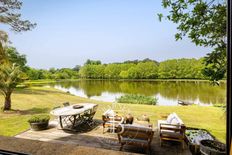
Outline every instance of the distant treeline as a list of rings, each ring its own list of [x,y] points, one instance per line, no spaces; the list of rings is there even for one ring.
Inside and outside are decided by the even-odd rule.
[[[79,74],[80,78],[95,79],[155,79],[159,78],[164,79],[205,79],[205,78],[202,72],[203,68],[204,68],[203,59],[186,59],[174,59],[163,61],[159,63],[156,61],[148,59],[145,59],[141,61],[137,60],[133,61],[128,61],[121,63],[117,63],[103,64],[99,61],[95,61],[89,60],[85,63],[83,67],[80,68]]]
[[[79,74],[77,70],[76,71],[74,67],[73,69],[68,68],[64,68],[58,69],[52,68],[48,70],[42,69],[36,69],[29,67],[26,71],[26,73],[28,77],[29,80],[33,80],[46,79],[56,79],[54,80],[63,79],[75,79],[79,78]]]
[[[9,47],[5,49],[9,61],[19,66],[25,74],[25,79],[33,80],[46,79],[56,79],[54,80],[63,79],[76,79],[80,78],[87,79],[208,79],[209,71],[206,75],[205,69],[204,58],[196,59],[188,59],[184,58],[180,59],[172,59],[159,62],[150,59],[138,60],[127,61],[121,62],[116,63],[102,64],[100,60],[87,60],[83,66],[77,65],[73,68],[64,68],[58,69],[54,68],[46,69],[38,69],[32,68],[26,65],[27,61],[25,55],[21,55],[14,47]]]
[[[148,59],[131,61],[127,61],[120,63],[101,64],[101,61],[87,60],[85,64],[82,67],[77,65],[77,66],[71,69],[67,68],[58,69],[52,68],[48,70],[40,69],[35,69],[31,68],[27,69],[27,75],[30,80],[45,79],[75,79],[79,78],[90,79],[159,79],[206,79],[202,72],[203,68],[204,68],[204,64],[202,63],[203,59],[186,59],[174,59],[163,61],[159,63],[156,61]]]
[[[45,69],[35,69],[30,67],[26,65],[27,61],[26,60],[26,56],[18,53],[16,49],[12,47],[6,48],[6,53],[11,61],[21,67],[21,70],[25,73],[25,77],[30,80],[47,79],[75,79],[79,78],[92,79],[158,79],[156,78],[163,79],[206,79],[206,76],[203,75],[204,64],[203,63],[203,58],[199,59],[184,59],[186,58],[178,59],[174,59],[158,62],[154,60],[148,59],[141,60],[127,61],[119,63],[115,63],[103,64],[98,59],[97,61],[93,60],[87,60],[83,66],[78,65],[73,68],[63,68],[59,69],[51,68],[47,70]]]

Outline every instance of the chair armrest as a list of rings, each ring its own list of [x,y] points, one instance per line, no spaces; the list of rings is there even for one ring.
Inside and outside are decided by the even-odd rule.
[[[185,128],[187,128],[183,125],[177,124],[161,123],[160,126],[160,130],[169,130],[177,132],[180,131],[178,132],[184,133],[185,132]]]
[[[180,124],[176,124],[164,123],[160,123],[160,126],[166,125],[167,126],[179,127],[184,126]]]

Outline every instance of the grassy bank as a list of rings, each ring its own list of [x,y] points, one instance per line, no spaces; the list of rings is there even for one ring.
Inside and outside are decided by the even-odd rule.
[[[96,101],[75,96],[60,91],[52,88],[36,87],[31,87],[26,89],[19,89],[14,92],[12,96],[12,111],[8,112],[0,112],[0,135],[13,136],[29,128],[27,121],[30,116],[34,114],[49,113],[52,108],[58,106],[62,105],[62,103],[68,101],[71,103],[77,103],[90,102],[100,104],[95,118],[101,119],[101,114],[112,104],[106,102]],[[153,106],[149,105],[129,104],[117,104],[116,108],[120,109],[124,109],[128,114],[128,112],[137,117],[143,114],[147,114],[156,127],[157,120],[162,119],[162,116],[168,114],[172,112],[176,112],[184,122],[187,126],[192,127],[204,128],[208,130],[221,141],[225,142],[225,128],[226,124],[224,111],[220,108],[216,107],[210,107],[188,106]],[[3,96],[0,96],[0,103],[3,103]]]
[[[77,81],[80,79],[62,79],[58,80],[50,79],[43,79],[39,80],[27,80],[22,84],[40,84],[53,83],[60,82],[73,81]]]

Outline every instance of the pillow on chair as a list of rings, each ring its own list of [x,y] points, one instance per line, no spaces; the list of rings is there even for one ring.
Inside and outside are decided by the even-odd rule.
[[[178,120],[174,117],[173,118],[170,123],[171,124],[175,124],[179,125],[180,124]]]
[[[174,118],[175,118],[173,114],[170,114],[167,118],[166,122],[170,124]]]

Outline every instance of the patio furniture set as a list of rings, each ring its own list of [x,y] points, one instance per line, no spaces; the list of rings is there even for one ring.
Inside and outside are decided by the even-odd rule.
[[[121,144],[120,150],[122,150],[125,145],[131,145],[143,148],[150,152],[151,148],[151,145],[154,133],[153,125],[150,122],[149,118],[145,114],[140,118],[135,119],[131,114],[124,116],[120,116],[118,113],[111,109],[109,109],[102,114],[103,128],[103,134],[107,132],[114,133],[112,134],[117,134],[119,143]],[[79,124],[84,123],[93,123],[93,118],[97,110],[98,105],[90,103],[84,103],[72,105],[68,103],[64,103],[64,107],[60,107],[56,108],[50,112],[53,115],[58,117],[60,129],[69,130],[75,131]],[[185,143],[186,141],[190,149],[194,146],[193,153],[199,153],[199,144],[196,144],[192,141],[190,139],[186,133],[190,129],[185,126],[183,122],[176,113],[172,113],[167,116],[165,120],[158,120],[157,126],[160,139],[160,146],[162,146],[164,141],[174,141],[182,143],[182,149],[186,148],[185,147]],[[215,139],[212,135],[211,137],[203,137],[206,139]],[[206,133],[208,132],[204,130]]]
[[[84,103],[72,105],[67,104],[69,103],[64,103],[64,107],[59,107],[54,109],[49,113],[51,114],[58,117],[60,128],[63,129],[75,131],[76,126],[77,126],[82,123],[91,123],[93,120],[93,118],[97,110],[98,105],[96,104],[88,103]]]
[[[120,150],[122,150],[124,145],[133,145],[142,147],[147,149],[147,151],[150,151],[151,147],[151,143],[153,138],[154,132],[154,130],[150,121],[148,117],[144,115],[139,119],[138,117],[134,122],[133,120],[135,119],[128,117],[123,118],[125,117],[120,116],[115,112],[113,110],[109,109],[102,115],[103,125],[103,133],[105,133],[105,129],[106,127],[108,131],[117,133],[119,142],[121,145]],[[171,141],[177,141],[182,143],[182,147],[184,150],[185,136],[185,130],[186,128],[182,120],[178,117],[176,113],[173,113],[168,116],[166,120],[159,120],[158,123],[158,130],[160,137],[160,144],[162,144],[162,142],[166,140]],[[128,121],[128,119],[132,120],[133,121]]]

